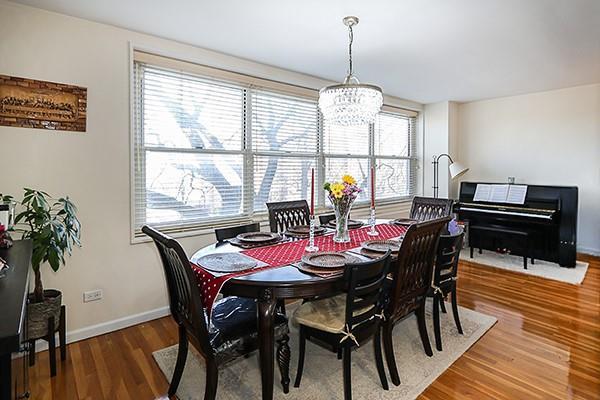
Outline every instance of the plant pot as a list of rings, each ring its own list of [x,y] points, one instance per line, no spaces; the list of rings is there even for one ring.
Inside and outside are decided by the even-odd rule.
[[[28,296],[29,301],[28,308],[28,339],[31,340],[46,337],[48,333],[48,320],[50,317],[54,317],[54,323],[53,332],[58,329],[62,302],[62,294],[60,291],[52,289],[44,290],[44,301],[40,302],[34,302],[34,296],[32,292]]]

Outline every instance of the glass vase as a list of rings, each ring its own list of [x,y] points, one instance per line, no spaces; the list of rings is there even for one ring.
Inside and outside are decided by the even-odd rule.
[[[345,243],[350,242],[350,237],[348,227],[348,223],[350,211],[352,206],[353,200],[343,201],[339,203],[334,206],[334,210],[336,221],[335,234],[334,232],[333,241],[339,243]]]

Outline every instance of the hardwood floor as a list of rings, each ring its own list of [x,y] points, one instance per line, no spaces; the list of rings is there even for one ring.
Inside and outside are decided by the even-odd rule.
[[[463,306],[497,317],[499,322],[458,360],[421,395],[420,399],[600,399],[600,259],[581,255],[581,260],[590,262],[590,267],[583,285],[578,286],[482,266],[461,261],[459,279],[459,303]],[[177,332],[171,318],[163,318],[143,324],[68,345],[68,361],[59,363],[57,377],[49,379],[48,352],[39,353],[35,367],[30,369],[32,396],[34,400],[107,399],[150,399],[163,398],[169,385],[152,358],[151,352],[177,343]]]

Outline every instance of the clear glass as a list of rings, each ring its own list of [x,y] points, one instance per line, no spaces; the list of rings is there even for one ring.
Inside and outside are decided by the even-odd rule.
[[[316,246],[315,245],[314,241],[315,235],[315,216],[311,214],[310,219],[309,242],[309,245],[304,249],[308,252],[316,252],[320,249]]]
[[[336,219],[336,225],[334,234],[333,241],[339,243],[346,243],[350,241],[348,226],[348,221],[351,208],[355,198],[347,198],[334,204],[334,211]]]
[[[369,87],[339,87],[327,89],[320,93],[319,100],[319,107],[326,121],[343,126],[354,126],[365,125],[373,122],[380,110],[383,103],[383,97],[381,92]]]

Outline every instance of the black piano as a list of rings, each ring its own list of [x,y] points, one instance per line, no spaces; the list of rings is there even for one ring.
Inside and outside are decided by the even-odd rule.
[[[454,210],[458,215],[459,220],[469,222],[469,227],[478,226],[485,229],[476,229],[477,234],[485,237],[475,237],[478,247],[490,250],[509,249],[514,254],[557,263],[563,267],[574,268],[576,263],[576,244],[578,201],[578,188],[569,186],[556,186],[528,185],[525,201],[523,205],[474,201],[475,192],[478,184],[487,184],[482,182],[461,182],[459,200],[454,206]],[[519,244],[520,237],[510,237],[510,232],[527,232],[529,242],[526,248]],[[494,235],[494,227],[498,232],[504,228],[508,235]],[[485,233],[487,227],[491,228],[487,238]]]

